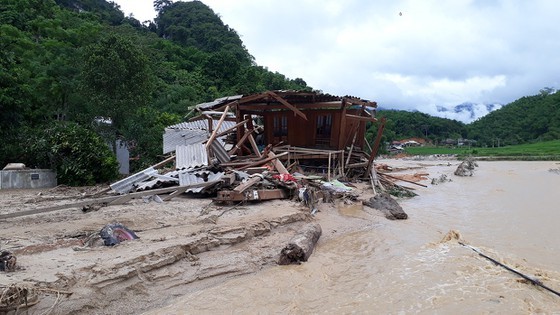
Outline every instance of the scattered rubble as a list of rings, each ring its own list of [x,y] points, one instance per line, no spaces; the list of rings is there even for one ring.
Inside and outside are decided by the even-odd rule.
[[[452,179],[448,178],[446,174],[441,174],[440,177],[436,178],[432,178],[431,183],[432,185],[436,185],[452,181]]]
[[[474,174],[475,167],[479,167],[475,160],[471,157],[468,157],[462,162],[460,164],[457,168],[454,173],[456,176],[460,176],[464,177],[469,176],[473,176]]]

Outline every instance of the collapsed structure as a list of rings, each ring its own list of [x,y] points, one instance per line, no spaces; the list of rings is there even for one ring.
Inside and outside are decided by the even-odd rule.
[[[350,189],[338,180],[369,179],[374,190],[384,184],[394,185],[391,180],[376,173],[372,163],[378,150],[385,121],[381,119],[374,145],[370,145],[365,136],[368,123],[375,123],[376,102],[348,96],[342,97],[307,91],[269,91],[257,94],[228,96],[195,106],[196,115],[186,122],[167,127],[163,136],[163,154],[175,153],[171,158],[111,185],[112,189],[121,194],[171,186],[182,186],[184,192],[218,194],[215,200],[224,202],[289,198],[301,194],[301,188],[317,187],[324,192],[326,187],[330,194],[346,195]],[[172,161],[176,163],[173,171],[160,175],[156,168]],[[316,199],[308,193],[307,198]]]

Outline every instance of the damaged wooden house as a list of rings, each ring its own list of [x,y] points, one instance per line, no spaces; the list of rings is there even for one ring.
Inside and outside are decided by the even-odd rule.
[[[368,122],[376,122],[375,111],[377,106],[376,102],[346,96],[342,97],[314,92],[286,91],[268,91],[263,93],[244,96],[240,95],[221,98],[212,102],[196,105],[200,115],[190,121],[205,119],[209,125],[215,121],[215,115],[225,115],[224,119],[235,120],[235,127],[229,139],[234,139],[229,153],[238,157],[258,155],[264,149],[268,148],[276,154],[288,153],[280,158],[290,166],[296,163],[309,169],[325,170],[330,178],[330,170],[342,176],[348,167],[367,165],[369,155],[364,153],[364,147],[369,145],[364,137]]]
[[[311,179],[306,175],[320,175],[314,178],[329,181],[339,179],[372,177],[370,170],[380,138],[381,128],[373,148],[364,151],[364,146],[369,146],[365,133],[369,123],[376,122],[375,113],[377,103],[349,96],[342,97],[314,92],[290,91],[268,91],[259,94],[228,96],[194,106],[198,114],[189,121],[166,127],[163,137],[163,154],[175,154],[164,162],[174,162],[173,170],[163,174],[151,167],[111,185],[112,190],[121,194],[129,192],[178,186],[184,188],[183,192],[217,194],[216,201],[238,201],[288,198],[294,195],[302,185],[301,180]]]

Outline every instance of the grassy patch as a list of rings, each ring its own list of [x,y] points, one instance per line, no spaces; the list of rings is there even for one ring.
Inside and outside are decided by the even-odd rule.
[[[407,154],[416,155],[450,154],[455,154],[460,157],[463,156],[490,157],[508,159],[546,160],[560,160],[560,140],[554,140],[552,141],[537,142],[535,143],[509,146],[489,148],[485,148],[473,147],[469,148],[463,147],[456,148],[427,146],[423,147],[410,147],[405,150]]]

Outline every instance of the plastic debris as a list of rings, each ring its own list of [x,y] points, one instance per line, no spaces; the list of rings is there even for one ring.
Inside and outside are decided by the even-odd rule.
[[[118,244],[123,241],[129,240],[138,239],[138,237],[134,232],[123,225],[119,223],[111,223],[102,228],[100,232],[100,236],[104,241],[104,245],[109,246],[113,246]]]

